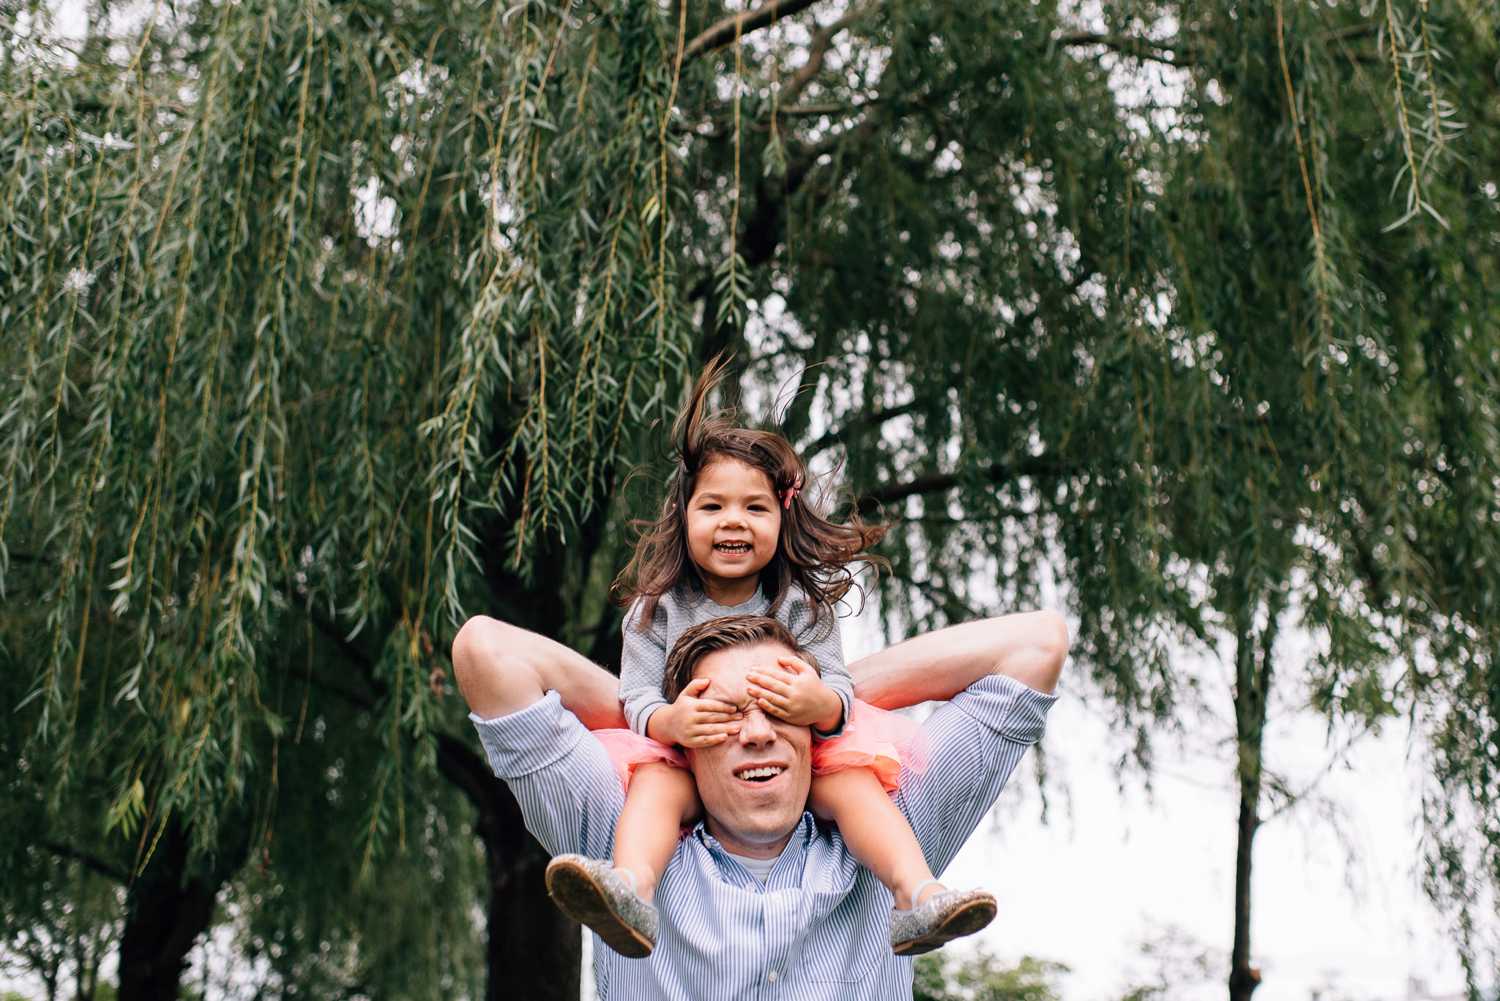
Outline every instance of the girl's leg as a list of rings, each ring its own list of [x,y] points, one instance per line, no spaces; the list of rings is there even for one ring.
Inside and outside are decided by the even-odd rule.
[[[535,633],[485,616],[476,616],[466,621],[454,640],[452,650],[455,675],[460,690],[474,713],[487,719],[520,711],[543,697],[547,691],[557,691],[563,704],[591,730],[627,727],[618,700],[618,679],[571,648]]]
[[[659,761],[636,767],[616,824],[613,861],[609,862],[576,854],[555,855],[545,871],[548,894],[565,914],[596,932],[607,946],[626,958],[640,958],[651,954],[659,937],[659,915],[652,902],[659,880],[674,853],[681,824],[695,817],[700,807],[691,773]]]
[[[616,826],[613,864],[616,868],[633,873],[636,892],[644,900],[650,903],[660,877],[675,851],[681,828],[698,817],[701,808],[691,773],[668,764],[656,762],[636,767]]]
[[[814,777],[811,784],[810,804],[816,817],[836,823],[852,854],[892,892],[896,909],[909,910],[923,901],[913,899],[912,894],[921,883],[933,880],[933,876],[909,823],[884,790],[878,778],[867,768],[851,768]],[[932,884],[921,893],[924,899],[932,892],[944,890],[941,885]]]
[[[992,618],[950,627],[919,636],[866,657],[849,666],[857,697],[880,708],[898,708],[926,701],[948,700],[988,673],[1005,675],[1044,693],[1054,689],[1069,647],[1066,623],[1056,612],[1039,611]]]

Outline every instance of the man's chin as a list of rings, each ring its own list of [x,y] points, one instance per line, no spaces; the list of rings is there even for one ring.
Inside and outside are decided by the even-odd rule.
[[[802,812],[783,809],[774,811],[757,811],[752,814],[737,817],[727,824],[721,822],[714,825],[721,829],[714,834],[730,851],[735,851],[731,843],[743,848],[778,849],[783,846],[802,816]]]

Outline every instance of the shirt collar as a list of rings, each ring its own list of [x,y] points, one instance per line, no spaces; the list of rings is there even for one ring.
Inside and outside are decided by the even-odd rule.
[[[809,845],[817,835],[817,825],[813,815],[806,810],[792,831],[790,839],[777,860],[765,888],[784,883],[788,871],[800,874]],[[698,841],[707,851],[723,881],[738,886],[759,889],[762,885],[724,849],[722,845],[706,828],[705,822],[700,820],[692,830],[690,836]],[[793,886],[801,880],[793,880]]]

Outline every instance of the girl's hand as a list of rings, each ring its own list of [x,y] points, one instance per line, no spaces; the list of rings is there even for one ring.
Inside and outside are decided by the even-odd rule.
[[[790,656],[777,657],[777,667],[748,673],[749,694],[764,711],[794,725],[810,725],[825,733],[837,729],[842,719],[843,705],[837,693],[823,683],[816,669],[801,659]]]
[[[690,748],[702,748],[721,743],[739,731],[741,715],[737,707],[717,699],[706,699],[701,696],[710,683],[709,679],[699,678],[690,682],[682,691],[676,701],[655,711],[651,716],[647,725],[648,735],[659,742]]]

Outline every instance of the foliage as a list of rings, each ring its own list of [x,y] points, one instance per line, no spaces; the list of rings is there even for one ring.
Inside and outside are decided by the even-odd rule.
[[[1143,975],[1137,971],[1130,979],[1120,1001],[1168,1001],[1172,998],[1200,991],[1207,985],[1220,979],[1228,958],[1222,950],[1207,949],[1192,935],[1178,926],[1154,927],[1138,944],[1139,956],[1147,972]]]
[[[0,973],[42,986],[46,998],[74,997],[83,1000],[102,997],[109,985],[100,982],[99,971],[120,940],[123,850],[103,837],[103,818],[95,806],[73,798],[55,802],[51,788],[23,750],[24,734],[0,722],[0,756],[12,765],[0,771],[0,797],[5,805],[5,836],[0,838],[0,882],[4,904],[0,908]],[[6,654],[23,638],[8,636],[0,628],[0,705],[16,705],[29,685],[26,672]],[[105,777],[87,765],[80,770],[89,789],[103,788]],[[94,725],[92,714],[85,710],[86,725]]]
[[[117,944],[121,922],[119,914],[121,891],[117,883],[87,871],[79,863],[55,865],[48,876],[32,884],[34,907],[11,913],[0,926],[0,973],[42,983],[47,1001],[70,997],[76,1001],[103,1001],[112,997],[110,985],[100,982],[100,968]]]
[[[981,947],[973,954],[959,959],[947,952],[932,953],[918,958],[914,964],[914,1001],[1061,1001],[1055,979],[1069,969],[1064,965],[1027,956],[1013,966],[1006,965]]]
[[[659,126],[674,74],[655,50],[675,37],[636,5],[623,5],[587,49],[558,49],[575,26],[563,7],[502,18],[502,8],[247,7],[190,7],[145,23],[120,59],[102,53],[68,74],[64,54],[23,44],[8,62],[5,159],[7,231],[0,248],[6,287],[0,322],[22,334],[8,343],[0,567],[22,559],[3,582],[51,636],[27,707],[35,734],[63,749],[88,737],[70,725],[79,699],[94,690],[140,714],[112,809],[127,835],[176,811],[188,816],[201,846],[212,844],[220,805],[268,762],[254,756],[254,732],[280,733],[288,721],[266,699],[282,666],[265,661],[287,619],[318,613],[356,634],[374,618],[401,623],[376,652],[390,730],[421,736],[430,725],[426,638],[465,608],[463,568],[475,560],[478,537],[458,516],[521,498],[521,515],[503,543],[523,563],[534,532],[566,533],[599,497],[598,456],[617,442],[626,416],[651,413],[679,340],[658,241],[672,217]],[[549,199],[585,166],[608,173],[611,185],[571,207]],[[92,645],[108,645],[121,666],[103,687],[88,666]],[[396,782],[408,752],[400,740],[388,746],[382,786]],[[536,102],[553,78],[579,100]]]
[[[400,797],[422,811],[407,820],[405,845],[370,856],[350,849],[349,835],[369,822],[367,791],[378,775],[383,743],[344,708],[330,704],[325,714],[309,720],[305,739],[284,745],[278,769],[276,824],[263,855],[246,868],[233,889],[237,947],[259,979],[256,989],[261,996],[326,998],[356,996],[379,984],[382,996],[415,999],[482,997],[484,964],[475,916],[487,878],[471,811],[459,791],[444,783],[428,791],[400,790]]]

